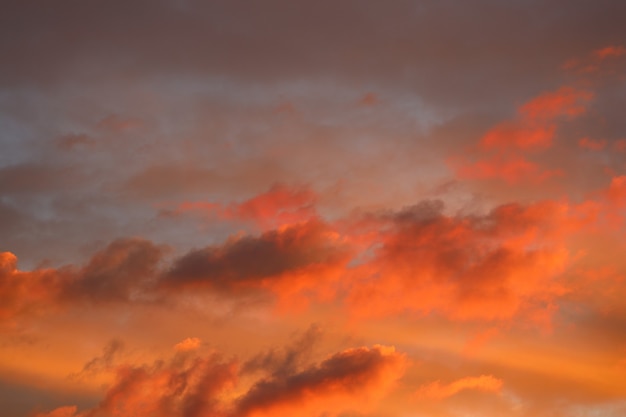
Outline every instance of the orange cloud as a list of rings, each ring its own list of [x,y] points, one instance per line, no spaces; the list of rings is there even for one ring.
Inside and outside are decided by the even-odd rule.
[[[34,417],[73,417],[77,416],[77,406],[63,406],[49,412],[36,414]]]
[[[218,354],[200,355],[188,352],[178,353],[168,361],[159,360],[150,365],[124,365],[117,368],[115,381],[108,389],[102,401],[94,408],[78,412],[75,406],[61,407],[47,413],[40,413],[35,417],[125,417],[137,415],[156,417],[199,417],[209,415],[219,417],[251,417],[292,415],[296,413],[302,417],[336,416],[346,411],[364,411],[373,406],[393,388],[396,382],[404,373],[408,364],[404,355],[396,352],[393,347],[376,346],[348,349],[332,355],[319,364],[285,374],[274,374],[267,378],[261,378],[248,387],[239,385],[239,368],[236,360],[224,361]]]
[[[606,141],[604,140],[593,140],[589,138],[585,137],[581,138],[578,142],[579,147],[590,150],[596,151],[603,150],[606,146]]]
[[[366,317],[391,315],[407,312],[426,314],[435,312],[457,320],[507,320],[517,316],[528,319],[538,312],[551,308],[551,301],[563,293],[564,289],[558,279],[568,264],[570,256],[563,239],[577,227],[576,223],[567,219],[575,214],[567,205],[549,202],[526,206],[513,204],[500,206],[485,216],[449,217],[441,214],[423,217],[398,214],[395,225],[377,238],[377,248],[372,258],[355,269],[355,279],[349,291],[348,303],[353,314]]]
[[[552,144],[556,129],[555,120],[562,116],[575,117],[585,112],[587,104],[593,97],[592,93],[575,89],[570,87],[563,87],[556,91],[544,93],[526,103],[518,109],[518,119],[501,123],[492,129],[481,139],[480,144],[483,149],[517,149],[524,150],[549,148]]]
[[[603,207],[603,214],[608,223],[613,229],[617,229],[621,227],[624,221],[624,217],[623,208],[626,207],[626,175],[613,177],[608,187],[600,192],[600,196],[605,200],[600,202]]]
[[[482,375],[478,377],[465,377],[447,384],[443,384],[438,381],[422,386],[417,390],[416,395],[419,398],[425,398],[438,400],[450,397],[464,390],[477,390],[487,392],[499,392],[503,385],[503,381],[490,375]]]
[[[281,184],[276,184],[268,191],[255,197],[238,204],[233,204],[224,210],[225,217],[237,218],[247,220],[254,220],[258,222],[262,225],[270,224],[278,224],[293,223],[308,219],[315,215],[314,204],[317,196],[307,187],[288,187]]]
[[[276,184],[266,192],[240,203],[232,203],[228,205],[223,205],[218,203],[198,202],[187,202],[179,205],[175,213],[191,211],[198,211],[217,216],[222,219],[252,221],[265,229],[291,223],[301,222],[316,216],[315,204],[317,196],[309,187],[291,187],[281,184]]]
[[[104,249],[96,253],[86,265],[80,268],[73,266],[66,266],[56,269],[39,269],[32,271],[18,271],[17,266],[17,257],[9,252],[0,253],[0,318],[0,322],[11,320],[19,315],[39,313],[62,307],[66,305],[87,302],[97,304],[137,300],[150,295],[150,289],[157,275],[158,265],[162,258],[165,249],[142,239],[120,239],[111,243]]]
[[[569,86],[565,86],[556,91],[545,93],[533,99],[522,106],[519,110],[522,115],[529,120],[552,120],[561,116],[568,116],[572,117],[580,115],[585,112],[587,103],[593,98],[593,94],[589,91],[577,90]]]
[[[271,379],[258,381],[252,388],[239,402],[237,414],[243,417],[286,416],[298,415],[304,417],[315,417],[321,415],[333,417],[349,411],[365,411],[387,394],[393,387],[395,383],[404,373],[408,363],[403,354],[397,353],[393,347],[375,346],[371,348],[365,347],[345,350],[330,357],[320,364],[282,379]]]
[[[554,91],[542,94],[519,107],[516,117],[498,124],[491,129],[480,139],[473,158],[461,157],[449,158],[458,178],[465,179],[499,179],[511,184],[523,182],[539,183],[551,178],[564,175],[561,169],[547,169],[528,159],[527,153],[549,149],[553,146],[559,124],[562,118],[571,118],[578,117],[586,111],[589,101],[594,97],[591,92],[566,86]]]
[[[612,57],[618,57],[626,54],[626,48],[622,46],[607,46],[594,51],[594,55],[600,59],[604,59]]]
[[[152,285],[166,250],[164,247],[155,245],[151,242],[141,239],[132,238],[115,240],[104,249],[96,253],[84,267],[75,272],[75,279],[64,283],[62,297],[71,300],[84,299],[94,303],[121,301],[140,300],[149,290]]]
[[[615,206],[620,207],[624,206],[626,203],[626,176],[622,175],[622,176],[613,177],[609,186],[606,192],[607,197],[609,202]]]
[[[193,288],[211,288],[216,290],[234,292],[265,288],[275,293],[287,303],[289,299],[304,294],[308,296],[316,294],[325,298],[334,293],[333,284],[341,276],[341,272],[351,257],[349,248],[339,235],[328,225],[318,220],[311,220],[306,222],[294,224],[266,232],[259,236],[244,236],[234,237],[222,245],[192,251],[175,261],[161,280],[161,287],[170,289]]]
[[[554,134],[556,129],[554,125],[542,126],[526,126],[522,123],[516,122],[505,122],[491,129],[481,140],[481,144],[485,149],[514,147],[521,149],[546,148],[552,145]]]
[[[598,49],[594,51],[587,57],[583,59],[572,59],[566,62],[563,68],[567,70],[573,70],[581,75],[589,76],[606,75],[608,74],[615,75],[615,70],[610,68],[610,64],[614,63],[612,59],[621,57],[626,55],[626,47],[619,45],[610,45]]]
[[[201,341],[200,339],[195,337],[190,337],[192,338],[187,338],[178,343],[174,346],[174,350],[179,352],[192,351],[197,349],[200,347]]]
[[[17,257],[9,252],[1,252],[0,257],[0,322],[8,322],[16,316],[22,314],[34,313],[44,308],[49,302],[57,297],[61,290],[62,284],[68,277],[65,271],[59,271],[51,269],[39,270],[31,272],[22,272],[17,269]]]

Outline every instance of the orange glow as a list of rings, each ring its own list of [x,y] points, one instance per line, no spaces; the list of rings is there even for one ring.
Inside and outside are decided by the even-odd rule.
[[[578,143],[580,147],[586,149],[590,150],[597,151],[603,150],[606,146],[606,141],[604,140],[594,140],[584,137],[586,138],[581,138]]]
[[[417,398],[443,399],[454,395],[464,390],[472,389],[489,392],[499,392],[503,384],[502,380],[496,378],[490,375],[482,375],[478,377],[466,377],[447,384],[443,384],[438,381],[420,387],[416,393]]]
[[[626,118],[626,29],[623,4],[614,0],[529,2],[350,1],[264,2],[180,0],[33,1],[5,0],[0,21],[0,417],[625,417],[626,413]]]

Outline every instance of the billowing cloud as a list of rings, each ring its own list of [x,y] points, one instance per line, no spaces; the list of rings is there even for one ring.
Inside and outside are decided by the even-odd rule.
[[[155,417],[198,417],[207,415],[229,417],[276,415],[286,415],[297,411],[301,416],[338,415],[345,411],[368,410],[387,394],[406,370],[407,361],[404,355],[396,352],[392,347],[375,346],[344,350],[331,356],[319,364],[288,374],[273,374],[267,379],[260,379],[238,396],[239,386],[239,368],[236,360],[225,361],[216,353],[199,355],[181,351],[167,361],[160,360],[151,365],[121,365],[117,367],[115,382],[110,386],[101,402],[94,408],[79,412],[75,406],[64,406],[47,413],[40,413],[37,417],[126,417],[138,414]]]
[[[66,285],[63,296],[70,298],[85,298],[92,302],[105,302],[135,299],[140,299],[146,293],[145,289],[153,285],[159,264],[164,254],[164,248],[147,241],[139,239],[121,239],[113,242],[92,257],[88,264],[78,271],[78,277]]]
[[[189,337],[176,344],[174,347],[175,350],[180,352],[191,351],[195,350],[199,348],[201,344],[201,340],[199,338],[195,337]]]
[[[9,252],[0,253],[0,296],[4,301],[0,316],[5,321],[17,315],[41,312],[56,309],[65,305],[79,303],[104,303],[137,300],[149,295],[149,288],[154,285],[159,263],[164,252],[164,247],[158,247],[147,241],[139,239],[121,239],[113,242],[101,251],[96,253],[84,267],[80,268],[69,266],[58,268],[37,269],[33,271],[21,271],[17,269],[17,257]]]
[[[375,346],[371,348],[359,348],[346,350],[336,354],[323,361],[319,366],[312,367],[280,379],[275,378],[258,381],[245,396],[241,398],[238,404],[238,412],[243,416],[277,416],[298,414],[304,416],[317,416],[321,414],[336,416],[347,411],[363,411],[368,409],[371,404],[387,394],[394,384],[403,374],[407,366],[406,359],[391,347]]]
[[[358,267],[362,281],[352,287],[348,301],[357,314],[368,316],[398,314],[403,312],[428,313],[435,311],[456,319],[503,320],[530,311],[550,308],[551,303],[565,290],[558,279],[567,266],[570,254],[563,242],[569,207],[551,201],[529,206],[503,205],[483,216],[450,217],[439,213],[431,213],[429,217],[409,216],[410,208],[398,213],[394,225],[380,236],[372,259]],[[417,205],[414,211],[423,211]]]
[[[348,262],[350,254],[347,246],[336,232],[323,222],[314,219],[306,222],[289,225],[279,229],[266,232],[258,236],[235,236],[223,245],[194,250],[177,259],[161,280],[161,285],[165,288],[212,288],[217,290],[242,291],[251,288],[265,288],[276,291],[280,294],[290,293],[294,295],[302,292],[326,296],[332,285],[339,277],[338,273]]]
[[[5,417],[147,417],[378,416],[596,416],[624,416],[625,289],[626,109],[626,3],[613,1],[397,1],[345,0],[240,2],[229,0],[26,1],[5,0],[0,15],[0,334],[0,403]]]

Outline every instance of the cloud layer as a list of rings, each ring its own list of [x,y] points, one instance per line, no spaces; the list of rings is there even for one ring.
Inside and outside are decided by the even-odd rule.
[[[621,416],[626,414],[624,310],[626,174],[626,87],[625,4],[613,1],[440,1],[432,4],[416,1],[264,2],[172,0],[89,3],[77,0],[46,2],[7,0],[0,15],[0,383],[0,402],[7,417],[153,417],[395,416]]]

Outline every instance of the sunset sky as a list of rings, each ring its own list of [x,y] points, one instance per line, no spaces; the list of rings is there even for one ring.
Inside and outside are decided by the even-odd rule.
[[[219,0],[1,0],[0,5],[0,416],[12,417],[624,417],[626,409],[626,2],[615,0],[475,0],[467,1]]]

